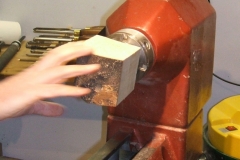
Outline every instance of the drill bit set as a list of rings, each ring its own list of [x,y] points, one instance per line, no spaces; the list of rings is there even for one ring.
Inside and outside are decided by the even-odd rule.
[[[94,27],[90,27],[82,29],[61,28],[44,28],[38,27],[33,29],[34,34],[35,33],[41,33],[41,35],[37,35],[39,36],[33,38],[33,40],[26,43],[26,48],[30,48],[30,53],[26,54],[27,57],[35,57],[33,61],[37,58],[38,58],[44,55],[50,50],[54,48],[69,42],[85,40],[90,38],[95,35],[100,35],[105,36],[105,26],[92,26]],[[31,61],[33,60],[28,58],[26,59],[21,58],[20,61]]]

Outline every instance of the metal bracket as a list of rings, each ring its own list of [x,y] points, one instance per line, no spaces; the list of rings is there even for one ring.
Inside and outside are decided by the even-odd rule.
[[[136,151],[130,147],[130,141],[132,134],[133,133],[119,131],[116,135],[107,141],[104,146],[97,151],[93,156],[88,159],[91,160],[100,160],[98,159],[105,160],[113,160],[117,159],[121,160],[132,159],[135,155],[138,152]]]

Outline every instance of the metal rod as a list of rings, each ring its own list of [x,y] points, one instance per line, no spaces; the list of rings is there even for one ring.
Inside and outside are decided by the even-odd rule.
[[[37,41],[57,41],[70,42],[74,40],[70,38],[59,38],[45,37],[36,37],[32,40]]]
[[[39,43],[31,41],[30,41],[26,43],[26,48],[35,49],[43,49],[54,48],[61,45],[62,44],[54,43]]]
[[[14,40],[11,44],[3,54],[1,55],[0,60],[0,71],[2,71],[9,62],[19,50],[21,46],[21,42],[25,39],[25,36],[22,36],[19,40],[15,41]]]
[[[23,58],[19,58],[18,61],[31,62],[35,62],[39,60],[37,59],[33,59]]]
[[[49,51],[51,49],[45,49],[47,50],[41,49],[31,49],[30,52],[32,53],[41,54]]]
[[[30,57],[40,57],[46,55],[46,53],[38,54],[40,53],[27,53],[26,55]]]
[[[34,28],[33,31],[36,33],[45,33],[60,34],[65,34],[72,35],[74,34],[74,30],[73,30],[66,28],[46,28],[36,27],[38,28]]]

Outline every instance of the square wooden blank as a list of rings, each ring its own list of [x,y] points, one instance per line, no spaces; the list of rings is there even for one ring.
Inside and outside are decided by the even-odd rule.
[[[101,64],[101,70],[95,74],[81,76],[76,79],[76,85],[83,87],[89,88],[93,91],[87,95],[82,97],[82,99],[89,103],[93,103],[102,106],[116,106],[133,91],[135,84],[137,71],[138,67],[139,57],[139,52],[136,52],[140,49],[139,47],[124,43],[101,36],[97,35],[85,41],[85,45],[92,47],[94,51],[93,55],[79,58],[77,61],[78,64]]]

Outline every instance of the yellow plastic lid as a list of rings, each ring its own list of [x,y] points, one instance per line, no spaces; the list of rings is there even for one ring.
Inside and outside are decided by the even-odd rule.
[[[209,111],[208,118],[208,134],[209,140],[213,146],[214,146],[220,151],[230,156],[240,159],[240,95],[236,96],[233,96],[226,99],[217,104]]]

